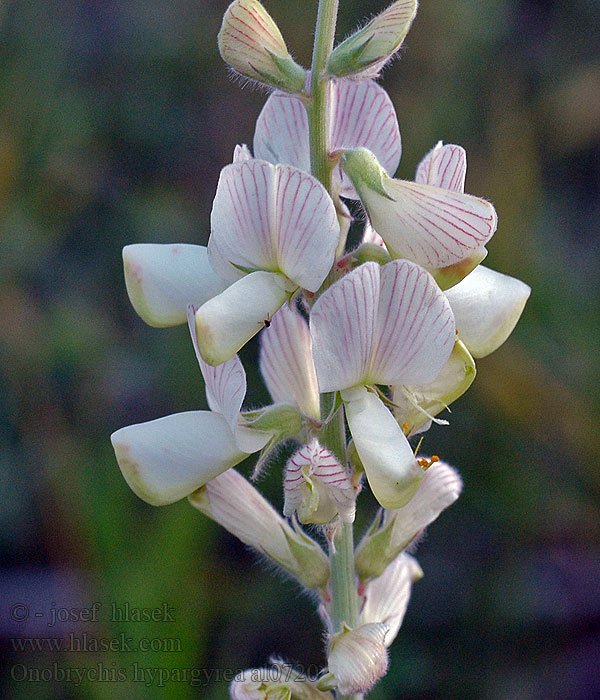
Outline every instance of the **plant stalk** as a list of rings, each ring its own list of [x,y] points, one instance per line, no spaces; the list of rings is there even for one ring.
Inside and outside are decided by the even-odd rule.
[[[307,108],[309,125],[311,173],[321,182],[332,197],[332,167],[328,159],[327,125],[329,81],[323,78],[329,56],[333,48],[339,0],[319,0],[317,20],[311,70],[311,96]],[[331,586],[331,615],[333,630],[339,632],[345,622],[350,628],[358,625],[358,600],[354,562],[353,524],[344,523],[340,527],[330,548]],[[321,436],[324,443],[345,463],[347,462],[344,411],[341,407],[333,417]],[[322,408],[322,418],[327,418],[336,395],[323,395]],[[338,700],[359,700],[359,696],[343,696],[338,693]]]

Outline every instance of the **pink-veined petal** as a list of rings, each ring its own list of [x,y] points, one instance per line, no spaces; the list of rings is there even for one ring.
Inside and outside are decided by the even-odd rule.
[[[306,172],[310,172],[309,130],[306,110],[300,99],[286,94],[277,92],[271,95],[267,100],[257,120],[253,144],[255,157],[265,160],[274,164],[283,163],[291,165]]]
[[[364,468],[370,487],[380,504],[386,508],[399,508],[407,503],[414,494],[424,477],[424,472],[417,463],[411,447],[396,420],[378,397],[363,387],[355,387],[342,392],[348,423],[356,449]]]
[[[275,168],[257,160],[236,161],[221,171],[211,215],[211,234],[208,247],[209,260],[216,253],[218,257],[232,265],[252,270],[260,269],[277,272],[277,259],[275,243],[273,198],[275,175]],[[229,276],[235,280],[239,275],[237,271]],[[215,265],[220,274],[224,273]]]
[[[394,257],[407,258],[427,267],[436,268],[443,267],[459,262],[481,248],[492,236],[496,229],[497,219],[494,207],[484,199],[428,185],[398,180],[389,180],[385,184],[389,199],[367,188],[361,191],[361,198],[368,212],[372,225],[385,242]]]
[[[339,240],[339,225],[334,205],[326,190],[317,179],[298,169],[288,166],[276,166],[275,221],[276,247],[279,267],[285,275],[299,286],[314,293],[318,290],[333,265],[335,253]]]
[[[164,505],[172,503],[188,495],[226,470],[245,459],[248,455],[238,449],[226,419],[221,415],[208,411],[193,411],[170,415],[156,420],[124,427],[112,434],[111,439],[120,468],[128,484],[139,497],[153,505]]]
[[[374,153],[382,166],[391,177],[395,174],[401,155],[401,138],[395,109],[386,91],[372,80],[360,82],[344,80],[332,82],[331,95],[331,116],[329,124],[330,151],[335,151],[365,147]],[[341,180],[341,196],[357,199],[358,196],[350,180],[340,167],[336,174]]]
[[[206,362],[214,366],[218,365],[230,359],[253,337],[266,325],[283,304],[294,289],[286,278],[279,274],[261,271],[257,271],[247,275],[230,286],[222,293],[201,306],[196,313],[196,332],[199,351]]]
[[[202,357],[198,345],[195,318],[196,308],[192,305],[188,305],[188,326],[196,356],[205,382],[206,397],[210,409],[223,415],[227,419],[233,433],[237,425],[237,419],[247,390],[246,375],[242,363],[237,355],[217,366],[208,365]]]
[[[290,516],[297,510],[300,522],[307,523],[327,524],[333,520],[338,514],[343,522],[353,522],[355,516],[356,496],[350,475],[333,454],[315,439],[309,444],[305,445],[287,460],[284,479],[284,515]]]
[[[310,315],[310,329],[313,342],[313,355],[320,391],[327,392],[352,387],[362,382],[368,371],[375,332],[380,282],[380,267],[375,263],[365,263],[332,285],[316,302]]]
[[[453,315],[448,302],[431,277],[422,267],[405,260],[395,260],[382,267],[373,262],[365,263],[341,279],[322,295],[316,303],[311,314],[311,330],[316,371],[321,391],[335,391],[361,384],[423,383],[432,381],[444,366],[452,350],[455,334]]]
[[[462,479],[455,469],[442,461],[436,461],[425,472],[423,481],[410,501],[403,507],[396,510],[385,510],[382,527],[386,527],[389,522],[393,520],[393,529],[391,540],[398,549],[405,549],[420,532],[438,518],[442,511],[451,505],[458,499],[463,487]]]
[[[224,290],[229,284],[219,277],[208,262],[206,247],[188,244],[134,244],[126,246],[123,250],[123,258],[127,291],[132,304],[139,316],[148,324],[155,327],[166,327],[185,323],[187,304],[192,303],[198,306]]]
[[[530,287],[522,281],[495,271],[480,265],[460,282],[445,292],[455,315],[460,338],[475,358],[485,357],[502,345],[512,332],[520,317],[531,291]]]
[[[312,355],[312,341],[307,324],[300,314],[284,306],[272,317],[270,325],[261,334],[260,369],[270,395],[275,403],[295,403],[304,414],[316,420],[320,420],[319,390]]]
[[[397,169],[401,154],[401,139],[396,115],[392,102],[384,89],[372,81],[356,82],[349,80],[330,81],[330,114],[328,131],[330,152],[364,146],[375,153],[388,174],[393,175]],[[305,109],[300,99],[276,92],[269,97],[257,121],[254,142],[255,156],[273,163],[287,163],[308,172],[310,167],[308,120]],[[336,177],[341,187],[341,195],[351,198],[358,198],[348,177],[336,168]]]
[[[262,160],[253,159],[234,163],[224,168],[221,173],[211,216],[212,233],[208,248],[210,261],[218,271],[234,279],[238,278],[240,266],[244,271],[261,270],[283,273],[299,286],[315,292],[322,283],[332,264],[339,237],[339,227],[333,203],[323,186],[308,173],[286,165],[274,165]]]
[[[465,150],[460,146],[452,144],[444,144],[440,141],[433,149],[429,151],[417,167],[415,182],[439,187],[460,193],[464,193],[467,163]]]
[[[455,337],[454,317],[448,301],[428,272],[416,264],[406,260],[395,260],[381,267],[381,281],[378,305],[377,327],[373,345],[368,384],[424,383],[433,381],[445,365],[454,345]]]
[[[423,576],[421,568],[415,559],[407,554],[401,553],[393,562],[389,564],[381,575],[367,584],[364,596],[365,601],[360,614],[360,624],[381,623],[388,625],[389,631],[385,638],[385,646],[389,647],[397,635],[403,620],[409,601],[413,583]]]
[[[240,474],[235,469],[230,469],[206,484],[204,488],[190,495],[189,500],[192,505],[219,524],[244,543],[269,556],[286,569],[293,571],[295,564],[286,536],[285,531],[288,525],[265,498]]]

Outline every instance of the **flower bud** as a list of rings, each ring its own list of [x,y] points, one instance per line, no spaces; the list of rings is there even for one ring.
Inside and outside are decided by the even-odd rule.
[[[355,494],[350,475],[327,448],[323,448],[316,439],[296,452],[288,461],[286,465],[284,481],[284,515],[291,516],[296,510],[301,523],[326,524],[331,522],[338,514],[343,522],[353,522],[355,514]]]
[[[417,0],[398,0],[372,20],[364,27],[353,34],[335,48],[329,59],[327,67],[329,73],[334,76],[361,79],[376,78],[383,67],[399,49],[411,26],[417,11]]]
[[[458,497],[462,489],[462,481],[458,473],[450,466],[440,461],[435,461],[426,469],[424,478],[416,493],[406,506],[395,510],[386,510],[378,515],[357,548],[355,559],[356,570],[362,582],[382,575],[386,569],[426,526],[433,522],[445,508],[452,504]]]
[[[385,643],[385,639],[389,629],[388,624],[370,623],[354,629],[346,627],[339,633],[332,638],[328,660],[330,673],[335,677],[340,695],[354,695],[368,692],[387,671],[388,659]]]
[[[256,0],[236,0],[227,8],[218,37],[218,44],[222,58],[238,73],[252,80],[291,93],[298,93],[304,89],[306,78],[306,71],[292,59],[278,27],[262,5]]]
[[[241,475],[233,469],[229,469],[189,496],[190,503],[243,542],[268,557],[311,589],[323,588],[326,584],[329,576],[329,567],[327,558],[319,545],[297,527],[293,528],[281,517],[261,494]]]
[[[333,700],[332,693],[319,691],[313,682],[296,671],[288,663],[272,660],[273,666],[269,668],[249,669],[239,673],[230,685],[230,700]]]

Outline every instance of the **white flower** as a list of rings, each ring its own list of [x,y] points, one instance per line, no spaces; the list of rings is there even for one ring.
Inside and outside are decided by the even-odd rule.
[[[218,365],[233,356],[246,342],[263,328],[287,299],[300,287],[316,293],[331,268],[339,238],[339,227],[333,202],[322,185],[307,173],[286,165],[275,166],[262,160],[253,159],[235,162],[222,170],[213,206],[211,221],[212,232],[208,247],[209,261],[219,275],[235,282],[223,292],[209,300],[197,311],[196,320],[199,347],[203,358],[212,365]]]
[[[401,139],[396,115],[392,102],[384,89],[372,81],[358,82],[341,80],[329,82],[328,142],[330,155],[342,150],[364,147],[375,153],[388,174],[393,175],[397,169],[401,154]],[[269,97],[257,121],[254,139],[254,156],[275,163],[287,163],[310,173],[309,131],[306,110],[300,99],[276,93]],[[342,196],[356,199],[357,195],[352,183],[339,166],[335,171],[336,186]]]
[[[442,268],[456,264],[477,255],[496,230],[497,218],[494,207],[484,199],[429,184],[391,179],[373,153],[363,148],[345,152],[342,159],[344,170],[352,181],[369,216],[371,224],[384,241],[392,257],[410,259],[429,269]]]
[[[447,361],[453,346],[455,333],[454,319],[449,303],[430,275],[416,264],[404,260],[395,260],[382,267],[374,263],[365,263],[341,279],[323,294],[314,305],[310,321],[315,366],[321,392],[340,391],[355,446],[374,494],[384,507],[399,508],[411,498],[423,477],[407,439],[395,419],[377,395],[367,391],[366,386],[378,384],[419,384],[433,381]]]
[[[199,360],[205,381],[210,411],[194,411],[170,415],[156,420],[124,427],[112,434],[111,439],[119,465],[128,484],[139,497],[153,505],[166,505],[185,497],[226,470],[242,461],[251,453],[260,450],[271,438],[271,433],[239,424],[240,409],[246,392],[246,377],[240,359],[236,356],[216,369]],[[195,345],[193,321],[190,326]]]
[[[366,692],[372,688],[379,679],[385,675],[388,665],[388,659],[385,640],[390,628],[386,624],[368,623],[354,629],[346,627],[339,633],[332,637],[328,658],[329,672],[335,677],[340,695],[353,695]]]

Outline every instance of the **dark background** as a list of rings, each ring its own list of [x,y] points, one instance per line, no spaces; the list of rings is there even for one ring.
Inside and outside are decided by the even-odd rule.
[[[271,652],[305,665],[323,663],[320,626],[311,604],[290,581],[275,577],[238,543],[183,502],[158,510],[138,501],[121,477],[108,440],[110,432],[126,424],[205,406],[202,382],[184,327],[156,331],[144,325],[127,302],[122,273],[120,248],[131,242],[206,242],[216,179],[238,143],[252,143],[253,125],[266,96],[231,83],[215,43],[226,1],[112,0],[3,2],[0,8],[0,569],[2,689],[4,698],[143,699],[227,698],[226,670],[265,664]],[[383,82],[398,110],[404,149],[398,176],[412,178],[418,160],[439,139],[464,145],[469,155],[467,191],[493,200],[501,220],[485,263],[529,283],[534,290],[516,332],[497,353],[478,362],[478,376],[471,391],[452,407],[451,427],[433,427],[424,447],[459,468],[466,482],[463,497],[433,525],[417,554],[426,576],[415,588],[405,624],[391,650],[391,670],[370,699],[592,700],[600,696],[600,567],[598,503],[600,487],[597,386],[600,117],[599,3],[594,0],[423,0],[401,59],[386,70]],[[85,633],[94,640],[150,638],[164,650],[146,654],[119,649],[95,653],[14,652],[13,637],[50,637]],[[266,4],[298,60],[308,66],[317,1],[269,0]],[[175,681],[163,687],[133,681],[133,663],[146,668],[198,668],[213,674],[207,686]],[[112,620],[110,604],[173,608],[176,621],[137,622]],[[342,1],[338,37],[385,4]],[[97,622],[71,620],[48,628],[53,608],[84,609],[102,602]],[[256,350],[253,344],[243,352],[252,404],[268,401],[253,365]],[[106,669],[103,680],[59,680],[67,667]],[[260,488],[280,503],[280,469],[274,466]],[[30,607],[29,620],[15,621],[8,611],[17,602]],[[55,681],[22,682],[34,669],[48,669]],[[110,681],[109,670],[125,669],[127,681]],[[372,514],[375,505],[364,494],[361,508]],[[167,638],[178,640],[180,651],[168,651]]]

